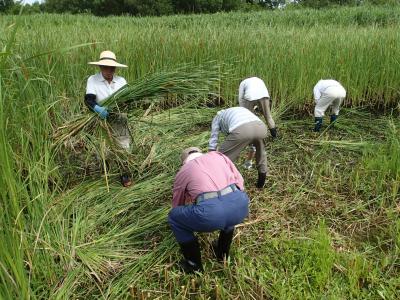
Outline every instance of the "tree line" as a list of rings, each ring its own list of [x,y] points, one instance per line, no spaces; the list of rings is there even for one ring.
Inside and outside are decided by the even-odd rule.
[[[269,9],[274,9],[288,7],[305,7],[320,8],[329,7],[335,5],[387,4],[396,4],[400,0],[46,0],[42,3],[27,4],[23,6],[22,1],[14,0],[0,0],[0,13],[18,14],[22,8],[22,13],[28,14],[35,13],[70,13],[74,14],[81,13],[90,13],[98,16],[119,15],[150,16],[155,16],[177,14],[204,13],[213,13],[221,11],[226,11],[239,10],[243,11]]]

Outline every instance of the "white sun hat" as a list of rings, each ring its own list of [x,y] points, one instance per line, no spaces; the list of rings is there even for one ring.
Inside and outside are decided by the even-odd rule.
[[[88,64],[92,65],[105,66],[118,67],[127,68],[128,66],[117,62],[116,57],[114,53],[108,50],[101,52],[99,61],[95,62],[89,62]]]

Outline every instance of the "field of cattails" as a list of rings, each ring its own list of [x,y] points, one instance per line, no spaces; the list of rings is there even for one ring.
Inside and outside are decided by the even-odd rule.
[[[361,7],[321,10],[288,10],[147,18],[58,15],[0,16],[0,299],[368,299],[400,299],[400,7]],[[213,117],[220,108],[237,105],[237,91],[240,80],[252,76],[261,77],[267,83],[273,103],[272,109],[280,135],[277,140],[265,139],[270,172],[265,190],[254,189],[256,170],[244,170],[238,161],[251,200],[249,217],[236,230],[230,259],[222,265],[213,258],[209,245],[216,233],[199,235],[205,269],[204,274],[196,276],[185,275],[176,266],[181,254],[166,221],[170,207],[173,179],[179,167],[179,151],[188,146],[198,146],[206,151]],[[126,78],[129,85],[106,101],[110,110],[127,112],[134,143],[132,153],[126,154],[116,148],[107,123],[88,110],[83,101],[87,77],[99,71],[86,63],[97,60],[102,49],[115,52],[119,61],[130,67],[117,73]],[[335,129],[325,126],[320,134],[313,133],[313,87],[320,78],[334,78],[342,83],[348,94]],[[131,188],[123,188],[118,181],[118,163],[127,161],[135,182]]]

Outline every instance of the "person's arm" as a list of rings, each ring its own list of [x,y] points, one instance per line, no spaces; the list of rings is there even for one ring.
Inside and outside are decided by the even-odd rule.
[[[97,98],[96,94],[95,83],[92,77],[92,76],[87,80],[86,92],[84,100],[85,104],[87,105],[89,109],[97,113],[102,120],[106,119],[108,115],[108,112],[106,108],[102,106],[97,104],[96,98]]]
[[[242,81],[239,86],[238,99],[239,105],[242,106],[242,103],[244,99],[245,86],[244,81]]]
[[[317,83],[314,88],[313,91],[314,96],[314,100],[317,101],[320,99],[321,95],[320,91],[320,87],[318,83]]]
[[[185,197],[186,185],[184,181],[184,177],[183,177],[181,172],[178,172],[178,173],[175,178],[173,190],[173,194],[172,205],[173,208],[178,206],[185,205]]]
[[[84,102],[86,105],[90,110],[94,111],[95,104],[96,106],[97,104],[96,99],[96,95],[94,94],[86,94],[84,98]]]
[[[209,142],[209,151],[213,151],[217,149],[218,139],[220,128],[220,114],[217,114],[214,118],[212,122],[211,129],[211,136]]]
[[[84,102],[89,109],[93,111],[94,111],[94,108],[97,104],[96,97],[97,99],[96,93],[95,82],[93,78],[93,76],[90,76],[87,81],[86,89],[86,93],[84,98]]]

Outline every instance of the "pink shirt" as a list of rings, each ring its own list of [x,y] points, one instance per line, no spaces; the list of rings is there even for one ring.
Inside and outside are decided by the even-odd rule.
[[[241,175],[235,166],[228,157],[217,151],[212,151],[187,162],[181,168],[177,174],[174,182],[172,206],[174,207],[194,202],[198,195],[205,192],[219,191],[231,184],[236,184],[240,190],[244,190],[244,182]]]

